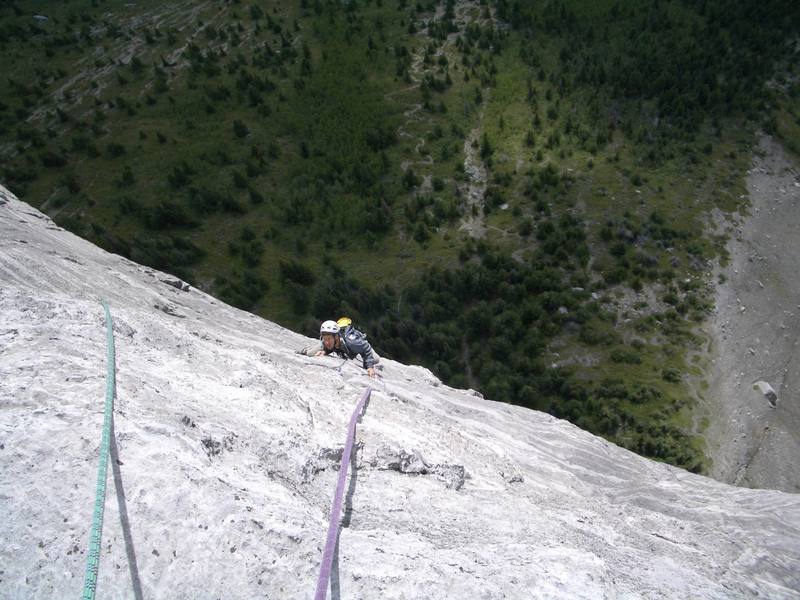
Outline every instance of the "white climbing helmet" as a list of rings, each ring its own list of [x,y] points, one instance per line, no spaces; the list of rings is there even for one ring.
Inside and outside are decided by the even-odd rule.
[[[320,328],[320,337],[324,334],[329,334],[336,335],[340,333],[340,328],[335,321],[329,320],[323,322]]]

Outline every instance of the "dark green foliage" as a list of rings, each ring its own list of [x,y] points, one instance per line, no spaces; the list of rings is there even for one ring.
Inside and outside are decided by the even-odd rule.
[[[611,255],[618,258],[622,257],[626,254],[628,249],[627,245],[623,242],[616,242],[608,249]]]
[[[144,64],[138,56],[134,56],[131,61],[130,66],[131,71],[137,74],[141,73],[144,69]]]
[[[262,204],[264,201],[264,196],[260,193],[253,189],[249,189],[249,196],[251,203],[255,205]]]
[[[234,133],[237,138],[243,138],[247,136],[250,131],[248,127],[240,120],[234,120],[233,125],[233,129]]]
[[[256,266],[260,263],[265,250],[264,246],[260,241],[255,240],[242,245],[241,254],[242,259],[246,266],[251,267],[251,268]]]
[[[610,357],[612,361],[616,363],[637,364],[641,364],[641,358],[637,352],[631,350],[620,348],[612,350]]]
[[[248,183],[246,176],[241,172],[235,169],[232,173],[232,180],[235,187],[239,189],[247,189]]]
[[[141,210],[141,205],[136,199],[131,196],[125,196],[121,197],[118,204],[118,208],[121,214],[126,215],[139,215]]]
[[[239,240],[230,240],[228,243],[228,250],[230,255],[240,257],[246,266],[252,268],[260,264],[265,251],[265,247],[263,243],[257,239],[255,233],[249,226],[245,226],[241,231]]]
[[[175,274],[185,280],[192,281],[191,273],[187,268],[200,260],[205,256],[205,252],[187,239],[177,236],[158,236],[148,235],[134,238],[129,254],[130,258],[136,262]]]
[[[408,168],[405,172],[402,178],[402,184],[405,189],[409,191],[416,187],[421,183],[421,179],[415,174],[412,168]]]
[[[485,161],[491,158],[494,151],[486,133],[484,133],[481,141],[480,150],[480,154],[481,158]]]
[[[262,298],[269,288],[269,283],[254,271],[247,270],[242,273],[235,273],[229,276],[220,276],[216,279],[215,284],[220,290],[220,296],[224,301],[244,310],[251,310],[258,301]]]
[[[662,391],[650,385],[627,385],[619,379],[607,379],[594,386],[566,383],[561,386],[560,393],[565,401],[554,407],[556,415],[569,419],[584,428],[600,433],[611,440],[642,455],[669,462],[695,472],[702,468],[702,457],[694,448],[688,435],[672,425],[661,423],[656,419],[643,419],[636,417],[632,406],[647,406],[662,399]]]
[[[247,211],[246,206],[236,198],[228,194],[224,194],[221,198],[221,206],[222,210],[228,213],[239,215],[244,215]]]
[[[435,364],[440,377],[452,373],[454,382],[464,370],[465,347],[472,371],[482,389],[493,397],[534,407],[545,408],[549,396],[556,391],[563,375],[544,369],[539,358],[547,339],[561,331],[562,324],[551,318],[559,306],[578,307],[576,296],[563,290],[560,271],[543,265],[537,260],[525,266],[505,254],[486,248],[478,261],[456,270],[429,269],[414,286],[406,288],[403,298],[406,311],[398,317],[388,318],[384,312],[367,304],[360,317],[376,334],[376,346],[390,356],[403,360],[422,358],[430,365]],[[359,295],[370,296],[365,290],[354,291],[347,285],[331,292],[337,298],[343,291],[350,291],[338,302],[353,305],[359,303]],[[317,294],[313,309],[316,314],[339,310],[331,307]],[[396,304],[395,294],[389,294],[376,304],[390,307]],[[409,347],[410,340],[418,341]]]
[[[223,201],[223,195],[219,192],[213,189],[208,188],[198,189],[192,186],[189,190],[189,204],[194,211],[201,215],[206,215],[211,214],[221,209]]]
[[[311,293],[308,287],[291,281],[285,281],[284,287],[290,300],[291,306],[295,315],[304,315],[308,313],[311,303]]]
[[[123,188],[127,188],[132,186],[136,183],[136,179],[130,166],[131,165],[124,165],[121,177],[117,182],[118,187]]]
[[[173,167],[172,172],[167,177],[168,181],[173,188],[179,189],[187,185],[191,182],[191,177],[196,171],[188,165],[184,160],[182,163]]]
[[[303,286],[313,285],[316,279],[310,269],[301,263],[291,260],[289,261],[280,261],[279,266],[281,282],[291,282]]]
[[[608,330],[608,328],[601,323],[593,320],[594,321],[588,321],[582,324],[579,334],[579,339],[583,342],[590,345],[611,344],[615,342],[616,335]]]
[[[541,36],[552,36],[561,49],[559,56],[560,85],[571,91],[587,89],[593,94],[629,103],[630,109],[650,101],[661,118],[656,126],[640,109],[639,114],[631,113],[643,127],[640,141],[649,144],[695,133],[705,116],[746,112],[763,101],[768,93],[764,84],[772,72],[772,65],[787,52],[788,46],[778,41],[798,26],[797,17],[785,19],[786,9],[779,0],[763,3],[749,1],[730,3],[723,0],[712,0],[699,4],[664,2],[655,4],[627,5],[612,3],[588,11],[580,2],[546,3],[497,2],[498,14],[534,41]],[[532,44],[522,48],[521,57],[535,69],[540,51]],[[556,119],[552,105],[548,110],[548,117]],[[736,38],[737,43],[732,46],[728,40]],[[711,153],[707,144],[702,151]]]
[[[109,156],[113,158],[119,157],[125,154],[126,152],[124,145],[114,142],[108,144],[107,148]]]
[[[373,233],[385,233],[391,230],[394,218],[390,207],[385,201],[378,198],[371,202],[368,201],[360,214],[361,219],[356,219],[356,222],[361,222],[362,230],[366,230]]]
[[[30,166],[19,166],[15,168],[5,167],[5,176],[13,189],[17,191],[18,194],[23,195],[26,188],[26,184],[36,180],[38,176],[37,172]]]
[[[355,200],[373,214],[367,219],[389,224],[390,220],[373,202],[375,197],[384,197],[379,187],[379,180],[386,175],[390,166],[382,152],[396,144],[397,121],[380,91],[359,75],[369,68],[366,59],[344,47],[335,46],[329,50],[337,52],[337,60],[328,62],[325,69],[316,69],[307,77],[305,86],[297,92],[297,102],[304,107],[303,121],[297,121],[298,136],[304,145],[301,149],[303,163],[290,174],[292,182],[292,205],[286,209],[290,221],[308,223],[314,220],[330,228],[332,214],[337,221],[336,225],[349,232],[363,232],[363,220],[351,216],[360,214],[358,208],[353,206]],[[324,205],[328,209],[320,213],[314,207]],[[386,231],[388,226],[382,225],[381,231]],[[347,219],[338,216],[350,215]]]
[[[421,222],[416,225],[414,232],[413,238],[419,243],[424,244],[430,237],[430,232],[425,224]]]
[[[151,207],[143,208],[140,212],[146,226],[150,229],[164,229],[176,227],[195,227],[197,224],[183,205],[173,200],[167,200],[162,201]]]
[[[396,143],[397,139],[395,131],[389,123],[378,123],[375,128],[365,132],[365,141],[368,148],[375,152],[389,148]]]
[[[526,146],[531,147],[535,146],[535,136],[533,132],[529,130],[526,135],[525,142]]]
[[[261,8],[257,4],[253,4],[250,8],[250,15],[251,19],[255,21],[263,18],[264,14]]]
[[[57,168],[65,166],[67,163],[67,157],[56,151],[48,150],[40,155],[41,164],[45,167],[50,168]]]

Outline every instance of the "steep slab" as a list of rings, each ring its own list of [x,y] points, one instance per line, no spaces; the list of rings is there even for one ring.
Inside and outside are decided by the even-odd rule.
[[[105,384],[105,335],[101,297],[110,303],[116,337],[118,389],[98,598],[309,598],[313,593],[349,414],[368,380],[355,364],[292,354],[308,339],[222,303],[194,289],[183,291],[162,281],[170,277],[105,252],[68,233],[0,187],[0,515],[0,598],[77,598],[82,587],[95,484]],[[491,401],[442,385],[428,370],[387,360],[358,431],[359,443],[333,575],[331,598],[800,598],[800,496],[779,492],[737,488],[642,458],[548,415]]]

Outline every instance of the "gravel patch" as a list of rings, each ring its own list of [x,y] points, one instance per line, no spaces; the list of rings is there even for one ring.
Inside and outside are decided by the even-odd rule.
[[[717,288],[715,312],[707,326],[712,339],[709,379],[709,393],[713,417],[706,433],[709,454],[713,461],[711,476],[722,481],[748,487],[768,488],[800,493],[800,277],[800,170],[776,140],[764,134],[759,141],[759,149],[747,174],[750,212],[734,222],[729,247],[731,262],[721,271],[728,279]],[[756,382],[767,382],[778,396],[774,407]]]

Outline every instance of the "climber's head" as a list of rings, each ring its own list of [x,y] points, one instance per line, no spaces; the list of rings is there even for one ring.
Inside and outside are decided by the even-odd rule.
[[[323,322],[320,328],[320,338],[326,350],[331,350],[334,348],[337,339],[339,335],[340,329],[336,322],[329,320],[324,322]]]

